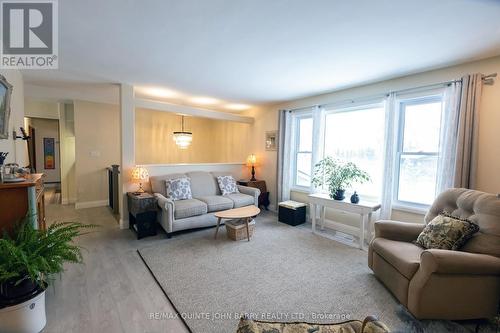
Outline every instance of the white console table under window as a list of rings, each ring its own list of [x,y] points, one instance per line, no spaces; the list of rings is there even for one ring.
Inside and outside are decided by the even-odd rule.
[[[308,195],[310,203],[312,226],[312,232],[315,233],[316,229],[317,209],[320,208],[320,214],[321,230],[324,226],[325,214],[325,208],[327,207],[336,210],[358,214],[360,215],[359,240],[359,248],[364,250],[365,230],[368,228],[366,232],[370,235],[372,234],[372,227],[371,223],[372,213],[380,209],[381,205],[374,202],[360,201],[357,205],[345,200],[341,201],[332,199],[326,194],[317,193]]]

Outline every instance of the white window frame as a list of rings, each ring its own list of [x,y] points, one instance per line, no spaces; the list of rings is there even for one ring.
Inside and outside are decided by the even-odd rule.
[[[311,151],[299,151],[299,134],[300,136],[299,128],[299,124],[300,120],[305,119],[312,119],[314,129],[314,121],[313,117],[312,112],[308,110],[309,111],[297,112],[292,116],[293,121],[292,122],[293,129],[292,130],[292,158],[291,189],[292,190],[300,192],[310,193],[311,186],[297,185],[297,159],[299,153],[310,153],[312,158],[313,151],[314,147],[311,145]],[[312,175],[313,170],[311,170],[311,179]],[[314,141],[312,136],[311,138],[312,142]]]
[[[435,156],[439,159],[440,154],[438,145],[436,152],[403,152],[404,138],[405,112],[406,106],[411,105],[430,103],[439,101],[444,104],[444,91],[440,89],[437,91],[428,91],[412,97],[398,97],[397,104],[397,122],[396,120],[397,131],[396,148],[394,166],[394,176],[392,205],[394,209],[416,213],[421,213],[425,212],[429,209],[430,205],[406,201],[398,199],[399,193],[400,172],[401,156],[403,155],[426,156]],[[441,112],[444,112],[443,108]]]
[[[385,105],[383,100],[375,101],[363,103],[360,103],[354,106],[347,106],[331,108],[326,110],[324,118],[322,120],[322,126],[324,131],[326,131],[326,117],[329,115],[334,114],[354,112],[362,110],[372,109],[379,108],[384,108]],[[381,200],[376,197],[366,195],[362,193],[358,193],[366,200],[373,200],[371,201]],[[323,137],[323,143],[322,141],[323,149],[323,154],[321,158],[325,157],[324,150],[325,152],[325,143],[326,145],[325,137]],[[349,196],[353,193],[347,192],[345,196]],[[385,147],[382,147],[383,151],[385,151]],[[383,177],[383,173],[379,176]],[[325,188],[324,192],[327,192]]]

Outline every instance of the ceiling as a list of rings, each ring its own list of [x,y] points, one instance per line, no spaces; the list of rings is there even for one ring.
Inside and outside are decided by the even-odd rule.
[[[59,2],[59,70],[23,70],[26,83],[64,85],[70,83],[128,83],[144,88],[166,89],[189,104],[202,104],[210,99],[192,99],[196,97],[216,98],[218,102],[255,105],[283,101],[321,93],[500,54],[500,1],[488,0],[426,0],[412,1],[390,0],[361,0],[343,1],[321,0],[209,0],[148,0],[65,0]]]

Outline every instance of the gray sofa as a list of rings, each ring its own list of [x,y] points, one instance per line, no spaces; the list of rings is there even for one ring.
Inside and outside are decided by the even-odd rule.
[[[179,173],[150,177],[151,188],[158,201],[159,208],[158,221],[167,233],[168,237],[173,232],[189,229],[212,226],[216,226],[217,218],[214,216],[215,212],[235,208],[252,205],[258,205],[259,189],[237,185],[240,193],[236,193],[222,196],[217,181],[217,176],[225,176],[229,173],[219,172],[207,172],[197,171],[195,172]],[[191,183],[192,199],[174,201],[166,197],[166,192],[165,180],[169,179],[178,178],[184,176],[190,177]]]

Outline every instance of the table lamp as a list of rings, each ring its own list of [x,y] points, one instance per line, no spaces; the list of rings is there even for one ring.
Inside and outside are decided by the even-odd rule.
[[[133,169],[132,174],[132,180],[135,182],[139,182],[139,189],[134,193],[138,194],[143,193],[145,192],[143,188],[142,187],[142,182],[147,180],[149,176],[147,169],[143,167],[137,166]]]
[[[247,166],[251,166],[252,167],[251,171],[252,177],[250,180],[252,181],[256,181],[255,174],[256,156],[253,154],[252,154],[248,156],[247,161]]]

